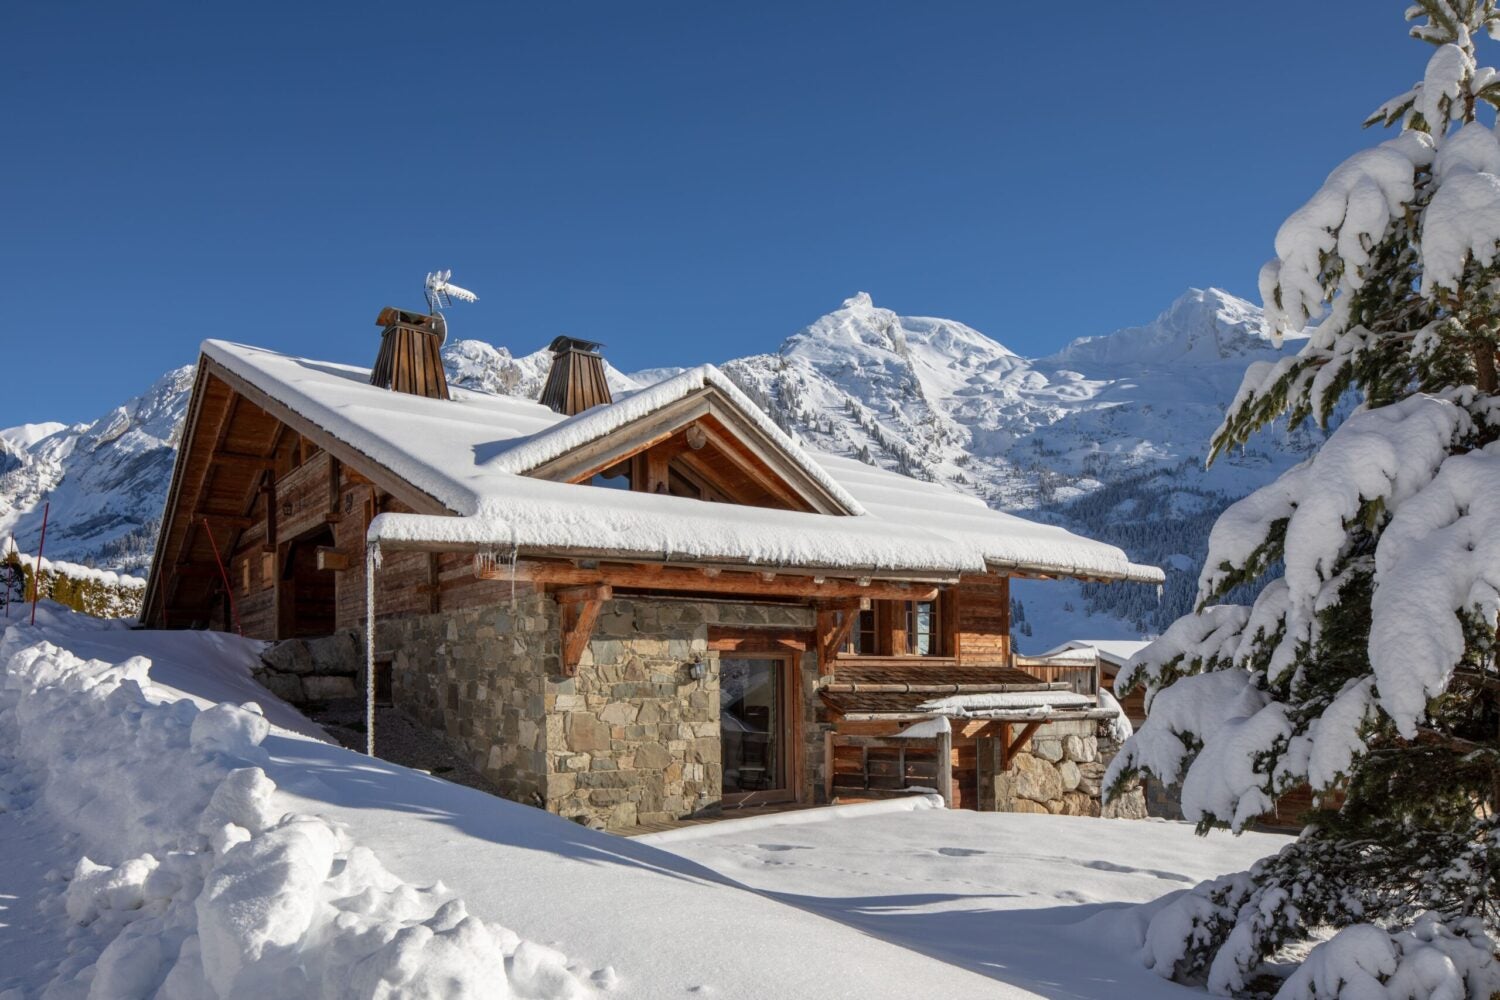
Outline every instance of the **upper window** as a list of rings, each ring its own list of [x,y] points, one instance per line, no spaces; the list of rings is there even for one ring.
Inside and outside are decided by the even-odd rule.
[[[858,617],[851,632],[850,652],[856,655],[864,655],[869,656],[878,655],[878,649],[876,623],[876,612],[872,609],[857,612]]]
[[[860,656],[950,656],[945,635],[943,602],[941,598],[929,601],[875,601],[869,610],[859,612],[845,649],[848,654]]]
[[[922,656],[935,655],[939,652],[940,644],[938,633],[937,601],[904,602],[905,629],[905,652],[909,655]]]

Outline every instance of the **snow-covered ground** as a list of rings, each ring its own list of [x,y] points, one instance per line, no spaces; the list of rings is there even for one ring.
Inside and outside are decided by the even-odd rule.
[[[0,998],[257,996],[402,997],[452,996],[667,997],[1186,996],[1117,950],[1136,922],[1123,906],[1244,866],[1283,841],[1267,836],[1196,838],[1183,825],[912,810],[821,810],[778,821],[731,821],[658,840],[619,838],[323,742],[312,724],[256,686],[248,675],[256,645],[217,634],[137,632],[44,606],[36,628],[14,627],[0,646],[0,836],[7,862],[0,877]],[[265,715],[218,707],[225,701],[257,701]]]
[[[929,808],[906,812],[879,811],[857,815],[826,822],[805,822],[806,814],[789,814],[770,826],[743,820],[641,837],[787,903],[833,919],[929,957],[982,974],[996,982],[987,996],[1041,996],[1055,998],[1186,997],[1193,991],[1163,981],[1131,957],[1136,929],[1127,904],[1147,901],[1220,873],[1241,869],[1286,844],[1288,837],[1268,834],[1199,838],[1181,823],[988,813]]]

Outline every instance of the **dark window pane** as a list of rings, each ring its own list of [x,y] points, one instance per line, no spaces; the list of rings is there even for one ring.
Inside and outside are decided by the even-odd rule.
[[[782,667],[780,660],[720,658],[721,731],[723,766],[723,792],[728,794],[783,788],[781,735]]]

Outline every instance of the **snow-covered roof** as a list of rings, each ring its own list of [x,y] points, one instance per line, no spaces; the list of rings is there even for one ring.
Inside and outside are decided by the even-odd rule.
[[[1000,720],[1020,720],[1045,719],[1061,714],[1084,713],[1091,717],[1103,717],[1112,710],[1094,696],[1066,691],[1036,691],[1032,692],[998,692],[952,695],[920,703],[917,710],[951,718],[984,718]]]
[[[1097,651],[1102,662],[1117,668],[1123,666],[1138,652],[1150,644],[1150,640],[1126,640],[1076,639],[1064,643],[1042,654],[1042,657],[1054,657],[1070,652],[1078,651],[1082,652]]]
[[[397,393],[369,385],[367,369],[294,357],[259,348],[209,339],[201,348],[206,357],[460,516],[381,514],[370,529],[381,540],[490,546],[529,553],[571,553],[784,567],[867,569],[876,572],[977,572],[1004,569],[1160,583],[1159,569],[1131,564],[1121,549],[987,508],[980,500],[844,458],[809,452],[781,431],[714,366],[691,369],[608,406],[567,418],[533,401],[452,387],[450,401]],[[707,389],[736,409],[850,514],[832,515],[722,504],[537,479],[523,474],[693,394]]]

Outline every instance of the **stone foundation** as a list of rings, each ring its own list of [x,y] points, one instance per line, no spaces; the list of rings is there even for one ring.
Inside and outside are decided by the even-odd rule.
[[[532,593],[506,605],[387,620],[378,624],[377,647],[392,657],[392,697],[397,708],[439,735],[509,798],[537,805],[590,826],[613,829],[713,813],[720,808],[722,784],[717,653],[709,648],[709,627],[809,630],[813,625],[811,609],[782,606],[625,598],[605,602],[575,677],[561,676],[559,611],[551,596]],[[804,801],[822,787],[822,729],[815,720],[816,656],[807,652],[796,666],[801,690],[790,693],[801,714]]]
[[[363,696],[364,651],[361,630],[347,630],[328,637],[282,640],[268,647],[261,655],[261,664],[251,672],[258,682],[285,701],[301,705]]]
[[[1137,789],[1106,805],[1101,805],[1101,784],[1107,765],[1095,721],[1053,721],[1040,727],[1025,748],[1011,757],[1009,770],[1000,770],[1001,745],[998,739],[980,739],[980,806],[994,811],[1128,818],[1145,818],[1144,799]],[[1104,748],[1112,756],[1113,747]]]
[[[441,737],[479,773],[509,798],[532,805],[545,805],[548,784],[547,727],[544,693],[547,677],[560,671],[560,643],[557,604],[544,594],[520,594],[515,603],[385,620],[377,625],[377,648],[391,656],[392,701],[399,710]]]

